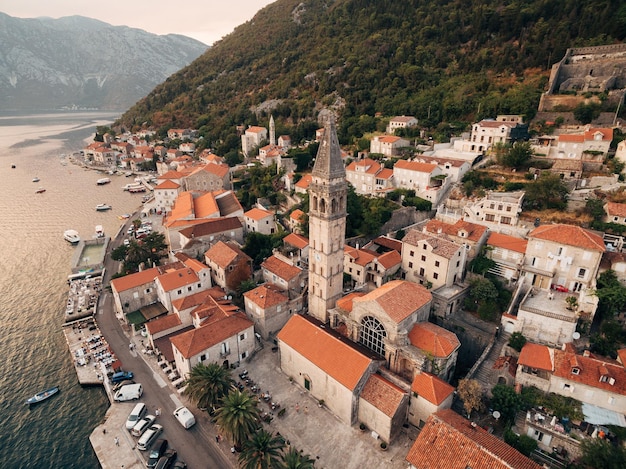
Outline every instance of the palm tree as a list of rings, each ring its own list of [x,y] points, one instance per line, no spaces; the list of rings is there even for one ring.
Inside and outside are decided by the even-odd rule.
[[[212,414],[221,399],[226,396],[232,387],[232,383],[229,370],[215,363],[211,363],[207,365],[200,363],[191,370],[187,382],[187,386],[184,392],[200,408],[210,409]]]
[[[284,447],[284,440],[282,437],[274,436],[265,430],[262,429],[257,432],[248,440],[244,442],[241,454],[239,456],[239,461],[241,469],[272,469],[280,467],[281,455],[281,451]]]
[[[240,448],[242,443],[257,429],[259,418],[259,411],[257,407],[258,402],[256,398],[251,396],[245,391],[242,392],[235,388],[230,391],[223,399],[220,406],[216,411],[217,424],[218,422],[224,433],[231,437],[234,443],[235,447]]]
[[[308,454],[304,454],[293,447],[291,447],[287,452],[283,454],[282,459],[282,467],[285,469],[313,469],[315,462]]]

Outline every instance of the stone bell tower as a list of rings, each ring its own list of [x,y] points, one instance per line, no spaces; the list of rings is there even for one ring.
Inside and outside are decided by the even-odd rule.
[[[342,296],[343,276],[343,264],[346,222],[347,189],[346,174],[342,160],[336,130],[334,118],[329,111],[320,116],[324,124],[324,134],[319,147],[312,173],[312,181],[309,187],[309,287],[308,296],[309,314],[323,322],[328,322],[328,310],[334,308],[337,300]]]

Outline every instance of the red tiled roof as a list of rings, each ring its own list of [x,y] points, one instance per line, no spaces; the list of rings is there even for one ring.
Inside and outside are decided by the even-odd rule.
[[[402,249],[402,241],[384,236],[379,236],[373,240],[373,243],[386,248],[395,250],[401,253]]]
[[[283,239],[283,243],[291,245],[299,249],[303,249],[309,245],[308,239],[298,234],[294,233],[291,233],[284,238]]]
[[[159,282],[165,291],[167,292],[189,285],[197,283],[199,279],[197,274],[192,268],[188,268],[184,269],[181,269],[164,274],[158,277]]]
[[[402,263],[401,262],[402,260],[400,253],[394,250],[385,253],[379,256],[377,260],[385,269],[388,269]]]
[[[422,323],[416,323],[408,334],[408,338],[412,345],[438,358],[444,358],[449,356],[460,347],[460,342],[454,333],[432,323],[426,322]]]
[[[226,268],[240,255],[250,258],[246,254],[237,247],[230,243],[226,243],[222,241],[217,241],[210,249],[205,252],[205,257],[213,262],[222,268]]]
[[[257,133],[262,132],[267,130],[263,127],[257,126],[251,126],[246,129],[246,133],[249,132],[253,133]]]
[[[349,345],[303,317],[299,315],[293,315],[277,335],[279,341],[289,347],[349,390],[353,391],[372,363],[372,359],[361,353]]]
[[[487,128],[498,128],[502,126],[511,127],[515,127],[516,125],[515,123],[490,120],[483,120],[478,123],[479,126]]]
[[[188,296],[181,298],[172,301],[172,305],[176,310],[180,311],[194,307],[204,303],[209,296],[213,298],[223,298],[225,294],[224,290],[219,287],[215,286],[207,290],[204,290]]]
[[[446,382],[434,375],[426,372],[421,372],[416,375],[411,386],[411,391],[417,393],[419,397],[421,397],[438,406],[450,396],[454,392],[455,388]]]
[[[554,375],[564,379],[600,389],[608,392],[622,395],[626,395],[626,369],[621,365],[614,361],[604,357],[596,357],[592,355],[588,357],[559,349],[554,349]],[[572,367],[576,367],[580,370],[578,374],[572,374]],[[606,381],[601,381],[602,376],[606,376]],[[614,380],[612,385],[609,379]]]
[[[509,250],[525,254],[528,242],[527,240],[504,234],[492,232],[488,238],[487,245]]]
[[[256,207],[255,207],[244,213],[244,216],[253,220],[258,221],[270,216],[274,216],[273,212],[266,211]]]
[[[188,239],[194,238],[240,229],[243,227],[238,217],[221,217],[219,218],[215,218],[203,220],[197,220],[197,222],[190,226],[181,230],[180,233]]]
[[[553,369],[553,355],[550,348],[546,346],[532,343],[526,343],[520,353],[518,360],[518,364],[541,370],[552,371]]]
[[[336,306],[344,311],[351,312],[353,308],[353,299],[361,297],[366,294],[363,292],[352,292],[338,300],[337,299]]]
[[[261,265],[262,268],[266,269],[270,272],[283,279],[289,281],[298,276],[303,271],[299,267],[293,266],[283,261],[274,255],[272,255],[265,260]]]
[[[414,468],[422,469],[541,469],[541,466],[531,460],[495,436],[449,409],[445,409],[431,415],[407,454],[406,459]]]
[[[159,184],[154,188],[155,190],[168,189],[176,189],[182,187],[177,183],[172,180],[168,179]]]
[[[307,189],[311,183],[312,181],[312,176],[310,173],[306,173],[308,174],[303,175],[301,179],[296,183],[295,182],[295,187],[297,187],[303,189]]]
[[[479,241],[487,230],[486,226],[481,225],[462,220],[459,220],[453,224],[446,223],[436,219],[431,219],[425,226],[426,232],[435,233],[442,232],[450,236],[461,237],[470,241],[477,242]],[[460,236],[462,232],[468,233],[464,237]]]
[[[349,256],[353,259],[353,263],[363,267],[372,262],[377,256],[366,250],[356,249],[348,245],[344,245],[344,254]]]
[[[585,136],[582,134],[563,134],[558,136],[558,140],[561,142],[565,142],[582,143],[585,141]]]
[[[377,174],[377,178],[380,179],[390,179],[393,175],[393,170],[388,168],[384,168]]]
[[[602,252],[606,250],[602,237],[592,232],[577,226],[562,224],[555,224],[553,225],[543,225],[536,228],[529,234],[529,238],[536,238],[591,250]]]
[[[290,215],[290,218],[295,221],[299,223],[302,221],[302,217],[305,215],[303,211],[299,209],[295,209],[297,210],[292,211]]]
[[[371,404],[376,408],[389,417],[394,417],[398,411],[406,394],[403,390],[381,376],[373,373],[366,382],[360,394],[360,398]]]
[[[393,280],[359,298],[354,298],[354,307],[357,303],[375,301],[387,314],[394,322],[399,323],[418,310],[432,301],[432,295],[424,286],[402,280]]]
[[[609,202],[605,205],[605,209],[608,215],[611,216],[626,217],[626,204],[621,203]]]
[[[244,293],[244,297],[251,301],[263,309],[270,308],[277,305],[287,303],[289,299],[282,291],[275,286],[270,284],[261,285],[254,289]]]
[[[364,158],[364,159],[352,162],[346,168],[346,172],[350,171],[354,172],[358,172],[360,174],[375,174],[381,170],[382,165],[378,162],[369,158]],[[359,169],[356,168],[365,168],[365,170]]]
[[[146,323],[146,327],[149,334],[152,335],[172,328],[182,324],[178,315],[176,314],[169,314],[157,318]]]
[[[424,163],[412,161],[403,160],[399,160],[395,163],[394,168],[404,169],[417,172],[429,173],[429,174],[433,172],[438,166],[436,164]]]
[[[422,242],[426,242],[432,249],[432,253],[449,260],[462,248],[462,245],[456,243],[448,239],[446,235],[438,235],[421,232],[415,229],[411,229],[405,236],[402,241],[403,243],[418,247]]]
[[[170,339],[172,346],[177,348],[184,358],[189,359],[229,338],[234,336],[253,326],[252,321],[247,318],[244,313],[238,313],[231,316],[225,317],[216,322],[212,322],[184,333],[175,336]]]
[[[158,275],[158,269],[152,268],[143,271],[131,274],[111,280],[111,284],[117,292],[120,292],[153,282]]]

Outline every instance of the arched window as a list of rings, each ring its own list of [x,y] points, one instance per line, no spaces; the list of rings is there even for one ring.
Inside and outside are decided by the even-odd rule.
[[[368,348],[385,357],[385,350],[384,339],[386,336],[386,332],[383,325],[375,318],[367,316],[361,322],[361,328],[359,342]]]
[[[326,202],[324,198],[321,198],[320,201],[320,212],[322,213],[326,213]]]
[[[317,196],[314,196],[312,202],[312,206],[313,210],[317,211],[318,209],[318,200]]]
[[[333,214],[337,212],[337,201],[334,197],[331,202],[331,214]]]

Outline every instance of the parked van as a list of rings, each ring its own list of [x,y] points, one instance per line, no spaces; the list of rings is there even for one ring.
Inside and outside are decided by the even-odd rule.
[[[146,413],[147,409],[146,405],[143,403],[137,403],[129,415],[126,422],[126,429],[131,430],[138,422],[138,421],[142,419]]]
[[[162,432],[164,428],[158,424],[153,424],[149,429],[142,434],[137,443],[137,448],[142,451],[145,451],[152,446],[152,445]],[[164,444],[167,446],[167,443]]]
[[[142,385],[138,383],[139,384],[131,384],[123,386],[115,393],[114,397],[114,401],[119,402],[139,399],[143,395],[143,390]]]
[[[188,408],[182,406],[177,408],[176,408],[173,414],[184,428],[187,429],[194,425],[196,421],[194,416]]]

